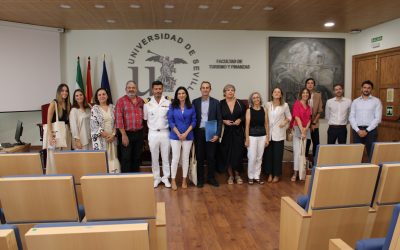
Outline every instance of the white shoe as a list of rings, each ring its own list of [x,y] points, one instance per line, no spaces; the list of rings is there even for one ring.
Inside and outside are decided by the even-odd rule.
[[[161,181],[160,179],[155,179],[154,182],[154,188],[157,188]]]
[[[162,179],[161,181],[164,183],[165,187],[170,188],[171,186],[171,184],[168,179]]]

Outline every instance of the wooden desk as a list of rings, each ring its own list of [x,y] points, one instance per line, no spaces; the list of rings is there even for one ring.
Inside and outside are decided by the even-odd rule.
[[[30,150],[31,144],[29,143],[25,143],[27,144],[14,146],[10,148],[4,148],[0,151],[2,152],[9,153],[14,153],[29,152]]]

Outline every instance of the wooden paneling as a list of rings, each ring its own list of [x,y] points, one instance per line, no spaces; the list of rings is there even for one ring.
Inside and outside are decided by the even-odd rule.
[[[9,178],[5,177],[0,179],[0,196],[7,223],[37,222],[66,221],[78,221],[78,213],[75,194],[73,184],[73,180],[71,176],[53,176],[49,177],[46,176],[42,177],[19,177]]]
[[[377,165],[382,163],[395,162],[400,162],[400,153],[399,155],[400,149],[400,143],[398,142],[393,142],[391,143],[376,143],[374,146],[373,152],[371,160],[371,163]]]
[[[374,56],[372,57],[362,58],[358,60],[354,61],[353,59],[353,81],[352,94],[353,100],[361,95],[361,86],[362,82],[366,80],[370,80],[374,83],[376,83],[377,77],[377,70],[376,57]],[[373,90],[373,96],[375,90]],[[375,88],[376,90],[376,85]]]
[[[384,55],[380,57],[379,58],[381,68],[380,75],[380,87],[383,88],[400,88],[400,50],[399,52],[391,53]],[[398,98],[400,95],[397,95]]]
[[[371,235],[372,238],[378,238],[385,237],[387,234],[389,226],[393,211],[394,205],[388,205],[384,206],[380,206],[376,208],[376,215]]]
[[[149,250],[149,240],[148,223],[133,223],[131,224],[122,224],[92,225],[53,227],[33,228],[28,231],[25,236],[28,248],[31,250],[52,250],[56,249],[61,250],[67,250],[71,249],[78,250],[96,249],[100,250],[113,249],[138,249]]]
[[[0,154],[0,176],[21,175],[25,175],[32,174],[41,175],[43,174],[41,162],[40,155],[39,153],[24,153],[22,154]]]
[[[309,237],[308,246],[307,250],[315,250],[328,249],[329,245],[329,240],[332,238],[340,238],[349,245],[354,246],[358,240],[363,238],[363,232],[366,225],[368,214],[368,207],[356,207],[352,208],[332,209],[313,211],[312,219],[310,225],[310,230],[309,235],[314,237]]]
[[[18,250],[18,248],[15,234],[13,229],[0,229],[0,249],[5,250]]]
[[[104,175],[82,176],[81,181],[82,194],[85,207],[85,213],[88,221],[105,220],[132,219],[149,218],[155,218],[156,214],[156,205],[154,196],[153,179],[153,174],[133,174],[131,175]]]
[[[365,29],[400,17],[400,2],[392,0],[375,1],[371,0],[360,1],[352,0],[327,0],[323,1],[313,0],[304,1],[282,0],[223,0],[219,1],[207,0],[155,0],[151,1],[141,0],[45,0],[28,0],[24,1],[2,0],[0,4],[0,20],[9,21],[70,29],[140,29],[216,29],[239,30],[271,30],[349,32],[352,28]],[[327,29],[323,27],[323,23],[329,20],[334,20],[337,26]],[[71,9],[63,9],[58,6],[62,4],[70,5]],[[169,9],[163,8],[165,4],[173,4],[175,8]],[[141,9],[130,8],[130,4],[139,4]],[[208,5],[209,9],[199,9],[198,5]],[[267,6],[274,7],[273,11],[263,10]],[[95,8],[95,4],[102,4],[105,8]],[[234,10],[231,6],[242,6],[240,10]],[[114,19],[116,23],[107,23],[107,19]],[[173,23],[164,23],[165,19],[173,20]],[[221,24],[220,20],[228,20],[228,24]],[[367,16],[366,13],[375,13]]]
[[[313,183],[318,183],[317,187],[312,189],[310,204],[311,209],[334,207],[339,207],[367,205],[370,203],[374,190],[374,185],[370,185],[376,182],[379,169],[379,167],[371,164],[372,165],[360,165],[336,167],[317,167],[315,173]],[[363,178],[359,178],[359,176],[363,176]]]
[[[352,246],[351,248],[347,243],[346,244],[343,240],[339,239],[331,239],[329,242],[329,250],[353,250]]]

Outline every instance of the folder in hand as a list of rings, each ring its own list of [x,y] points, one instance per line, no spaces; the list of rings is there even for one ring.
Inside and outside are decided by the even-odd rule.
[[[212,120],[210,121],[206,121],[205,124],[205,135],[206,141],[210,141],[216,134],[217,136],[217,120]]]

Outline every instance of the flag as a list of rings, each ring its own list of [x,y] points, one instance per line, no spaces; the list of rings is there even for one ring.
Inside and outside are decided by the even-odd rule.
[[[76,83],[76,89],[80,88],[83,92],[84,90],[84,88],[82,74],[80,64],[80,57],[78,57],[77,60],[77,66]]]
[[[86,95],[87,101],[88,103],[92,103],[92,98],[93,94],[92,91],[91,76],[91,72],[90,57],[88,57],[87,73],[86,84]]]
[[[106,67],[105,58],[103,60],[103,69],[101,81],[101,87],[107,90],[110,103],[114,103],[112,101],[111,89],[110,88],[109,82],[108,75]]]

